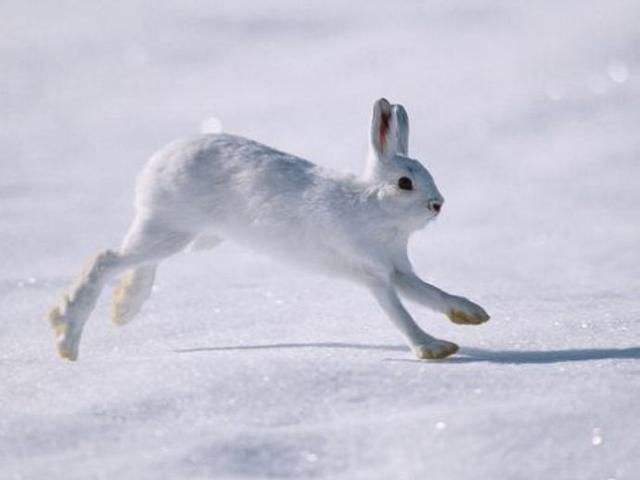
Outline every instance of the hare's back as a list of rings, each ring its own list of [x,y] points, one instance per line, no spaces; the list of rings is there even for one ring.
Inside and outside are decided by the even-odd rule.
[[[231,212],[235,215],[252,210],[255,206],[276,198],[289,197],[289,201],[303,195],[318,175],[318,167],[312,163],[243,137],[226,134],[208,134],[173,142],[155,154],[147,164],[138,181],[137,196],[137,207],[181,217],[190,217],[202,215],[224,217]]]

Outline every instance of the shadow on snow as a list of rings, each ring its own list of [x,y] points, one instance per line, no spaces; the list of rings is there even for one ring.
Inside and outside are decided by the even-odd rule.
[[[466,363],[485,362],[501,364],[541,364],[615,359],[640,359],[640,347],[616,348],[602,348],[551,350],[494,350],[466,347],[462,347],[456,356],[443,360],[438,360],[437,363]],[[178,353],[215,352],[229,351],[289,349],[293,348],[371,350],[394,352],[409,352],[408,347],[399,345],[377,345],[334,342],[320,342],[316,343],[280,343],[256,345],[227,346],[190,348],[175,350]],[[391,359],[384,359],[390,361],[412,362],[425,363],[425,361],[413,359]],[[427,361],[431,364],[435,361]]]

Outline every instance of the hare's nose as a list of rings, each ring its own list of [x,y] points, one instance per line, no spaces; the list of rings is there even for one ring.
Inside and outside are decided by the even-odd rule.
[[[429,209],[437,214],[439,213],[442,207],[442,202],[438,201],[430,200],[428,206]]]

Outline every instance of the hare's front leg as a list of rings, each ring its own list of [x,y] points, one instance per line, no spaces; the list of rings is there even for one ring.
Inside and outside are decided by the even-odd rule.
[[[448,316],[451,321],[458,324],[468,324],[477,325],[487,321],[491,318],[482,307],[463,297],[452,295],[445,292],[423,281],[412,272],[406,272],[396,271],[394,275],[394,283],[406,297],[431,309],[444,314]]]
[[[458,350],[458,346],[451,342],[437,339],[429,335],[418,326],[404,307],[401,302],[392,284],[388,283],[381,283],[370,285],[370,289],[378,302],[394,324],[406,338],[411,348],[419,359],[441,359],[453,354]]]

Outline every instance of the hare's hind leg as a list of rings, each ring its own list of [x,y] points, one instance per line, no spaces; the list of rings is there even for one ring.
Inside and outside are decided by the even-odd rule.
[[[55,332],[58,351],[61,357],[71,360],[77,360],[79,343],[85,322],[94,308],[98,298],[107,281],[114,276],[133,267],[153,264],[181,250],[193,239],[193,235],[169,229],[161,223],[146,220],[136,219],[119,251],[106,250],[95,256],[61,300],[59,304],[51,309],[48,318]]]
[[[87,265],[70,288],[68,292],[64,294],[60,302],[49,311],[48,318],[55,333],[58,351],[61,357],[70,360],[77,360],[78,346],[84,324],[93,309],[106,280],[118,269],[122,262],[121,256],[117,252],[110,250],[106,250],[99,253],[89,261]]]
[[[121,250],[126,257],[145,259],[123,275],[113,292],[111,314],[113,322],[119,325],[124,325],[135,317],[151,294],[159,261],[183,249],[193,240],[194,236],[169,229],[163,223],[141,217],[137,217],[124,239]]]
[[[151,294],[158,265],[157,263],[150,263],[127,271],[122,277],[113,292],[111,314],[113,322],[118,325],[124,325],[131,321],[139,312]],[[218,236],[204,233],[197,236],[189,243],[187,250],[196,251],[212,249],[222,241]],[[132,234],[126,237],[123,247],[125,251],[136,247],[134,243],[139,242],[136,230],[133,230]]]
[[[144,303],[151,295],[152,290],[157,268],[157,264],[147,264],[128,271],[124,274],[114,289],[113,293],[111,309],[111,317],[114,323],[118,325],[123,325],[128,323],[138,314]]]

